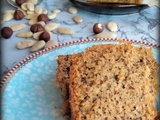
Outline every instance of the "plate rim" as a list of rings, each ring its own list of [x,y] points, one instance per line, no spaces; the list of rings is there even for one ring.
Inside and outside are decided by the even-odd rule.
[[[131,39],[115,38],[90,38],[88,39],[83,39],[77,40],[66,42],[56,45],[46,48],[43,49],[39,51],[37,51],[29,55],[13,66],[6,74],[2,79],[0,82],[0,88],[4,88],[2,87],[6,85],[4,84],[8,84],[7,83],[20,69],[21,68],[28,63],[44,54],[46,54],[46,53],[54,51],[54,50],[62,48],[68,46],[79,44],[94,42],[117,42],[121,40],[121,41],[126,42],[131,42],[135,44],[141,44],[146,46],[155,48],[160,49],[160,45],[155,44],[153,43],[137,40]]]

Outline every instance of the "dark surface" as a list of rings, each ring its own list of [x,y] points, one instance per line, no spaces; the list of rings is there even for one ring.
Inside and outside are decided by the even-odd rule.
[[[72,3],[81,8],[94,13],[112,15],[120,15],[131,14],[139,12],[149,7],[148,5],[144,4],[125,4],[109,3],[101,3],[95,2],[97,3],[93,2],[82,2],[74,0],[70,0]]]

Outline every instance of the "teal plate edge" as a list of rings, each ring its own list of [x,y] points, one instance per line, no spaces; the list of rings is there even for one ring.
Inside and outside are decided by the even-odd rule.
[[[129,41],[134,43],[136,45],[145,45],[146,47],[150,47],[154,50],[158,50],[158,51],[160,50],[160,46],[158,45],[146,42],[139,41],[135,40],[123,39],[114,39],[110,38],[112,39],[104,38],[95,38],[91,39],[77,40],[76,41],[68,42],[64,43],[54,46],[41,50],[30,55],[21,61],[12,68],[6,75],[3,79],[4,80],[0,81],[0,89],[2,89],[2,94],[3,92],[3,91],[8,82],[12,79],[14,75],[16,75],[17,72],[21,70],[21,68],[25,68],[22,66],[26,66],[24,65],[28,64],[35,59],[37,59],[41,56],[47,53],[49,53],[55,50],[56,50],[67,47],[74,45],[85,44],[91,43],[90,45],[96,44],[100,44],[103,43],[101,44],[107,43],[114,44],[118,43],[119,40],[125,41]],[[157,109],[158,107],[158,111],[160,111],[160,102],[159,97],[156,102],[158,104]],[[160,63],[159,59],[157,57],[156,60],[158,60],[158,63]],[[81,51],[76,51],[79,52]],[[160,68],[159,71],[160,73]],[[89,47],[88,45],[87,47]],[[159,95],[157,96],[160,96],[160,95]]]

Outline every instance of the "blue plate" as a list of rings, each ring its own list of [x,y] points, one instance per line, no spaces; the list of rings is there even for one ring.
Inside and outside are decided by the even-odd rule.
[[[61,114],[61,109],[63,105],[63,101],[61,97],[61,90],[56,87],[55,82],[55,75],[57,66],[57,62],[56,60],[58,55],[63,55],[81,52],[86,48],[91,46],[94,44],[117,44],[116,39],[89,39],[85,40],[82,40],[66,43],[51,47],[35,53],[29,56],[20,62],[13,68],[9,72],[1,82],[2,92],[2,120],[64,120],[68,119]],[[155,59],[159,62],[158,59],[160,50],[159,50],[157,45],[147,43],[143,43],[144,44],[152,48]],[[160,112],[160,102],[157,98],[157,108]],[[141,43],[143,42],[135,41],[131,40],[135,43]],[[129,40],[124,40],[127,41]],[[139,44],[134,44],[137,45]]]

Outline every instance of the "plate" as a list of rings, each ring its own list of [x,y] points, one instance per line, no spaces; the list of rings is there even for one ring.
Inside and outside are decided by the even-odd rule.
[[[92,0],[93,1],[83,0],[70,0],[70,2],[71,2],[77,6],[85,10],[96,13],[100,14],[115,15],[123,15],[137,13],[147,8],[148,8],[150,7],[146,4],[142,4],[130,3],[124,3],[122,0],[121,3],[109,2],[102,2],[97,0],[96,2]]]
[[[57,65],[57,55],[63,55],[81,52],[86,48],[96,44],[117,44],[117,39],[96,39],[92,39],[80,40],[61,44],[57,46],[53,46],[34,53],[21,61],[10,70],[1,82],[2,96],[2,120],[64,120],[68,119],[61,115],[60,111],[63,105],[63,101],[61,97],[61,90],[56,87],[55,82],[55,76]],[[158,63],[158,59],[160,50],[160,46],[149,43],[141,42],[142,41],[129,40],[123,39],[123,41],[130,41],[134,42],[136,46],[139,46],[139,43],[143,44],[147,47],[151,47],[153,50],[153,54]],[[160,112],[160,102],[157,96],[157,108]]]

